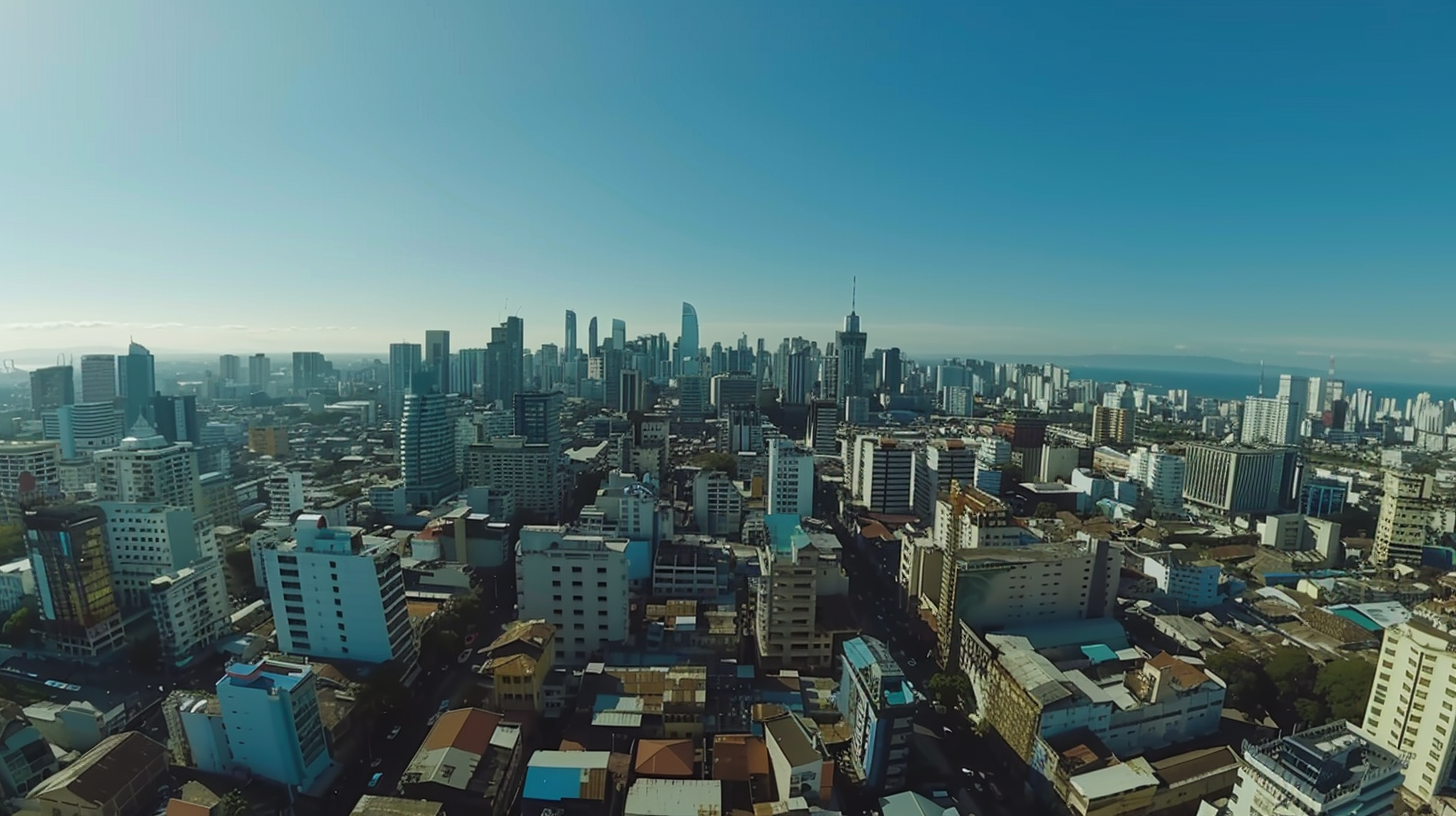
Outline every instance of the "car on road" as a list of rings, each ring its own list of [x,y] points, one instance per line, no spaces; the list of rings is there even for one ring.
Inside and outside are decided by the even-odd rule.
[[[382,757],[375,757],[369,764],[369,768],[375,768],[379,767],[382,763]]]
[[[438,711],[442,713],[448,710],[451,704],[450,698],[446,698],[441,700],[438,707]]]
[[[398,737],[401,731],[401,726],[395,726],[389,731],[387,736],[387,740],[393,740]]]
[[[910,668],[914,668],[917,666],[917,662],[915,658],[911,658],[907,660],[907,664]]]
[[[381,781],[383,776],[382,772],[377,772],[371,776],[367,786],[372,789],[378,787]]]
[[[987,783],[993,797],[999,802],[1004,801],[1005,797],[1004,793],[995,781],[990,781]]]

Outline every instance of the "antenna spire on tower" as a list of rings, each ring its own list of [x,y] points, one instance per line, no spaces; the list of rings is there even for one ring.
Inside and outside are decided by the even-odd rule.
[[[1264,395],[1265,375],[1264,366],[1264,362],[1261,358],[1260,365],[1260,374],[1258,395],[1263,398]]]
[[[857,276],[852,276],[852,295],[851,314],[855,313],[857,298]]]

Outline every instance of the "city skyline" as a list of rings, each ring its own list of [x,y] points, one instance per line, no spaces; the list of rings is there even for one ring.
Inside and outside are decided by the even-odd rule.
[[[10,283],[0,304],[0,351],[124,347],[124,336],[180,353],[311,348],[364,353],[444,325],[461,348],[485,344],[490,327],[517,313],[526,319],[526,346],[560,341],[562,309],[626,320],[629,333],[674,332],[683,299],[698,306],[702,338],[831,336],[847,312],[852,277],[869,342],[924,353],[1043,356],[1073,351],[1321,361],[1329,355],[1409,380],[1456,379],[1456,345],[1444,327],[1456,241],[1439,214],[1456,211],[1456,110],[1430,102],[1449,95],[1456,57],[1442,42],[1456,15],[1449,4],[1362,6],[1125,4],[1119,13],[1082,3],[934,5],[916,11],[849,4],[830,17],[808,7],[761,4],[675,7],[666,15],[642,7],[446,5],[434,16],[324,2],[307,8],[180,6],[159,21],[123,2],[88,11],[38,4],[0,10],[0,75],[10,77],[0,119],[0,150],[28,158],[10,171],[0,213],[0,271]],[[274,53],[265,67],[254,59],[260,40]]]

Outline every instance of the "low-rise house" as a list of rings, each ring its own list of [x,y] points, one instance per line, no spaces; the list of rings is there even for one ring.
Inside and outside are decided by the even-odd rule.
[[[30,791],[25,810],[46,816],[133,816],[151,804],[157,786],[167,771],[166,752],[160,744],[139,733],[127,732],[105,738],[69,767],[45,780]]]

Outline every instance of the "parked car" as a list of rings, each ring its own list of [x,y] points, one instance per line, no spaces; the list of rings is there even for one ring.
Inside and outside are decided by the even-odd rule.
[[[372,789],[378,787],[381,781],[383,776],[382,772],[377,772],[371,776],[367,786]]]
[[[401,731],[401,726],[395,726],[389,731],[387,736],[387,740],[393,740],[398,737]]]

